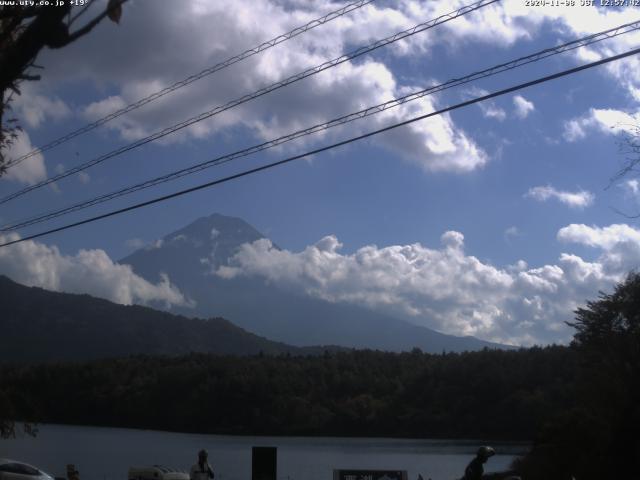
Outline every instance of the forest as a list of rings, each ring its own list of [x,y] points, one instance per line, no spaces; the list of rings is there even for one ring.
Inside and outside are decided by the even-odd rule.
[[[568,346],[537,347],[512,351],[492,350],[464,353],[427,354],[417,350],[400,354],[376,351],[336,351],[314,356],[277,355],[229,356],[194,354],[179,356],[137,356],[88,362],[0,366],[0,409],[11,417],[40,422],[144,428],[205,433],[292,435],[319,435],[469,438],[531,440],[532,451],[515,466],[530,479],[559,479],[634,478],[640,462],[640,275],[633,274],[610,295],[604,295],[576,311],[574,341]]]
[[[391,436],[414,437],[480,437],[529,440],[544,415],[567,407],[571,401],[567,388],[575,376],[575,354],[564,346],[514,351],[488,350],[476,353],[432,355],[417,351],[400,354],[371,351],[331,353],[321,356],[218,356],[195,354],[173,358],[139,356],[77,364],[34,365],[0,370],[4,396],[14,405],[21,405],[20,416],[46,422],[146,428],[193,432],[245,434]]]

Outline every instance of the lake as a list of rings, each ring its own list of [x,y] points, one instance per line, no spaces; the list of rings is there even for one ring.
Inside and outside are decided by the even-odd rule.
[[[481,444],[493,445],[497,453],[486,465],[486,472],[505,470],[513,459],[527,450],[527,444],[490,442],[474,440],[418,440],[408,439],[304,437],[259,437],[190,434],[143,430],[55,425],[41,425],[37,438],[22,437],[14,440],[0,440],[0,456],[30,463],[54,475],[63,476],[67,462],[75,464],[79,471],[81,480],[126,480],[128,467],[160,464],[186,470],[196,461],[197,453],[202,448],[209,450],[209,459],[218,480],[249,480],[251,476],[251,446],[274,446],[278,448],[278,478],[284,480],[331,480],[333,469],[361,468],[407,470],[410,480],[415,480],[420,472],[426,480],[451,480],[459,478]]]

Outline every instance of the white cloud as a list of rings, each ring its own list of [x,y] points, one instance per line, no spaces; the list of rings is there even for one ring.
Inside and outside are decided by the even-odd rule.
[[[612,275],[625,270],[637,270],[640,266],[640,230],[625,224],[615,224],[605,227],[589,226],[582,224],[572,224],[558,231],[558,237],[559,241],[577,243],[604,251],[597,261],[601,266],[602,270],[608,274]]]
[[[588,113],[580,117],[565,122],[563,135],[566,141],[573,142],[586,138],[589,131],[595,131],[604,134],[614,135],[623,132],[634,132],[640,123],[640,113],[633,114],[618,110],[612,109],[601,109],[591,108]]]
[[[444,114],[426,119],[386,133],[376,138],[375,142],[385,147],[393,149],[415,164],[428,171],[470,172],[482,167],[489,161],[487,154],[462,130],[457,128],[448,114]],[[426,97],[421,100],[403,105],[395,111],[388,110],[376,119],[381,126],[404,119],[429,113],[437,109],[432,99]]]
[[[622,183],[621,186],[626,190],[628,194],[632,195],[634,197],[638,197],[640,193],[640,181],[637,179],[629,179]]]
[[[84,293],[127,305],[135,303],[144,304],[151,302],[162,302],[167,308],[171,306],[193,306],[193,302],[185,297],[170,281],[165,274],[159,283],[153,284],[135,274],[129,265],[121,265],[113,262],[103,250],[81,250],[74,256],[61,254],[57,247],[31,241],[27,241],[0,248],[0,273],[5,275],[22,284],[41,287],[49,290],[73,293]],[[1,243],[20,238],[17,234],[0,235]]]
[[[492,100],[487,100],[476,104],[485,118],[491,118],[499,121],[503,121],[506,119],[507,115],[506,111],[498,106]],[[467,100],[483,96],[488,95],[490,91],[473,86],[463,90],[462,95],[463,99]]]
[[[561,229],[558,233],[558,238],[563,241],[578,243],[592,247],[597,247],[609,251],[622,244],[637,245],[640,250],[640,231],[626,224],[613,224],[607,227],[602,228],[580,224],[572,224]]]
[[[78,173],[78,178],[79,182],[85,185],[89,183],[90,183],[91,179],[90,175],[85,172],[82,172]]]
[[[197,71],[319,16],[337,7],[334,3],[260,0],[237,0],[233,2],[189,2],[178,12],[158,0],[152,4],[143,3],[127,8],[127,21],[118,27],[118,36],[108,28],[98,29],[83,41],[69,46],[62,55],[55,51],[45,52],[39,61],[46,66],[48,85],[89,82],[98,90],[110,92],[81,109],[87,120],[100,117]],[[390,34],[463,6],[465,1],[441,2],[402,0],[390,6],[373,3],[248,60],[215,74],[117,119],[104,127],[116,130],[123,138],[132,141],[204,110],[203,97],[210,108]],[[402,84],[383,54],[345,64],[286,88],[165,137],[159,144],[211,137],[231,126],[246,126],[264,139],[333,118],[397,96],[413,85]],[[572,8],[529,8],[520,0],[505,0],[446,23],[434,30],[420,33],[384,51],[390,56],[421,55],[428,56],[434,47],[443,44],[451,50],[463,50],[470,44],[479,42],[503,48],[532,39],[547,26],[551,27],[557,42],[628,22],[639,16],[619,9],[580,8],[580,15]],[[444,170],[466,172],[482,167],[489,160],[478,144],[447,115],[376,139],[380,144],[400,153],[428,171]],[[576,58],[595,57],[612,49],[621,50],[637,43],[640,33],[635,32],[575,52]],[[431,111],[438,100],[425,99],[414,109],[406,105],[369,120],[371,128],[405,119],[412,113]],[[633,59],[610,67],[607,71],[631,93],[640,91]],[[480,107],[487,117],[502,120],[507,116],[504,110],[488,104]],[[521,97],[515,97],[517,111],[524,116],[531,112],[531,103]],[[328,136],[338,136],[345,131],[340,129],[303,140],[309,143]],[[370,128],[354,124],[349,131],[356,133]],[[436,70],[424,73],[435,77]]]
[[[531,113],[535,110],[534,104],[520,95],[515,95],[513,98],[514,105],[516,114],[519,118],[524,119]]]
[[[158,249],[163,247],[164,245],[164,240],[162,239],[158,239],[154,242],[152,242],[148,247],[147,245],[147,249]]]
[[[83,115],[88,119],[100,118],[108,115],[127,106],[126,102],[119,96],[109,96],[98,101],[92,102],[83,109]]]
[[[531,188],[524,196],[543,202],[551,199],[555,199],[572,208],[584,208],[593,204],[595,197],[593,193],[583,190],[576,192],[571,192],[558,190],[548,184],[547,186],[539,186]]]
[[[145,241],[139,238],[130,238],[132,239],[127,239],[125,242],[125,246],[132,249],[136,249],[136,250],[144,247],[147,245]]]
[[[570,142],[574,142],[585,138],[587,134],[585,130],[585,126],[581,119],[573,119],[565,122],[563,130],[563,136],[566,141]]]
[[[11,106],[17,112],[18,116],[26,122],[27,126],[34,128],[38,128],[45,120],[53,120],[58,121],[67,118],[71,115],[71,110],[59,97],[48,97],[39,93],[40,89],[38,83],[24,82],[21,86],[21,95],[15,96]]]
[[[351,254],[340,253],[342,245],[335,236],[328,236],[298,253],[276,249],[267,238],[243,245],[227,266],[218,267],[216,272],[222,279],[245,275],[263,277],[266,281],[328,301],[351,303],[386,312],[447,333],[476,336],[497,341],[525,344],[568,341],[572,331],[563,323],[572,318],[574,310],[602,290],[609,290],[640,262],[640,231],[626,225],[614,225],[600,229],[581,225],[569,225],[558,232],[559,241],[591,245],[602,252],[596,261],[589,262],[574,254],[563,253],[555,264],[531,268],[522,260],[504,270],[465,253],[464,238],[460,232],[449,231],[442,235],[440,248],[433,249],[417,244],[380,247],[373,245],[363,247]]]
[[[511,226],[504,230],[504,236],[507,241],[511,239],[512,238],[517,237],[522,235],[522,232],[515,226]]]
[[[500,121],[504,121],[507,116],[506,112],[502,109],[493,105],[486,105],[480,104],[484,116],[488,118],[493,118]]]
[[[30,185],[38,182],[47,178],[47,173],[43,155],[39,153],[23,160],[18,164],[8,169],[2,179],[14,181]],[[10,160],[18,158],[32,151],[34,147],[31,143],[29,135],[26,131],[20,131],[14,142],[5,153],[6,158]]]
[[[42,58],[52,83],[90,80],[97,86],[110,85],[109,95],[82,107],[86,119],[93,120],[120,108],[181,78],[188,72],[197,72],[205,65],[211,65],[336,8],[334,3],[275,2],[266,0],[238,0],[233,2],[191,2],[177,14],[169,9],[143,3],[127,9],[127,23],[120,25],[117,37],[102,29],[83,42],[72,45],[63,58],[52,52]],[[203,111],[205,107],[212,108],[363,45],[426,20],[437,13],[415,10],[416,5],[401,3],[393,8],[372,4],[227,69],[110,122],[105,128],[115,129],[126,140],[137,139]],[[401,84],[385,63],[376,57],[366,57],[340,66],[189,127],[156,143],[162,144],[210,137],[232,126],[246,126],[262,139],[271,138],[394,98],[415,87]],[[392,150],[427,171],[467,172],[481,167],[488,161],[487,154],[446,114],[376,138],[377,144]],[[406,105],[349,126],[349,133],[356,134],[406,119],[410,116],[433,111],[437,99],[425,98],[412,105]],[[394,55],[428,51],[432,33],[424,32],[394,48],[384,49]],[[301,140],[307,142],[343,137],[345,129],[339,127],[332,131]],[[94,53],[97,48],[105,54],[99,60]]]

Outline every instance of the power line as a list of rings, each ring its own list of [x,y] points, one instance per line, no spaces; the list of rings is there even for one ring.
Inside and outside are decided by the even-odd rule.
[[[564,44],[542,50],[514,60],[430,87],[368,108],[282,136],[278,138],[203,162],[133,185],[66,207],[2,226],[0,232],[5,232],[30,226],[97,205],[116,198],[164,183],[268,149],[296,139],[364,118],[417,99],[480,79],[508,71],[537,61],[640,29],[640,21],[626,24],[571,41]]]
[[[162,97],[172,92],[223,69],[291,39],[314,28],[325,24],[373,2],[375,0],[358,0],[305,24],[234,56],[201,71],[147,96],[116,111],[29,152],[9,162],[5,168],[10,168],[35,155],[51,149],[92,130],[116,118]]]
[[[326,146],[251,169],[229,176],[192,187],[116,210],[66,225],[0,244],[3,247],[22,242],[65,230],[161,202],[220,184],[288,163],[361,140],[425,119],[520,90],[579,72],[591,68],[625,58],[640,53],[640,47],[630,51],[549,75],[526,82],[460,103],[426,114],[416,117],[379,129]]]
[[[0,205],[37,189],[69,176],[80,172],[114,157],[156,140],[230,109],[316,74],[363,55],[454,19],[494,3],[501,0],[480,0],[471,4],[385,38],[324,63],[301,72],[244,96],[193,117],[134,142],[107,153],[47,179],[22,189],[0,199]]]

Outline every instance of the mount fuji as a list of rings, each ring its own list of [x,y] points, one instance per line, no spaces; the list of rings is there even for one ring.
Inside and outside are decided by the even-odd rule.
[[[298,346],[327,345],[395,351],[404,351],[416,348],[429,352],[478,350],[484,348],[513,348],[508,346],[483,341],[474,337],[461,337],[448,335],[369,309],[344,303],[334,303],[282,288],[259,277],[246,277],[222,278],[214,273],[220,266],[226,266],[240,246],[266,237],[242,219],[216,214],[196,220],[185,227],[167,235],[154,244],[141,248],[119,262],[131,265],[135,273],[152,282],[158,282],[163,274],[167,274],[172,282],[186,295],[196,302],[194,308],[182,307],[176,312],[187,316],[210,317],[223,317],[242,328],[270,339]]]

